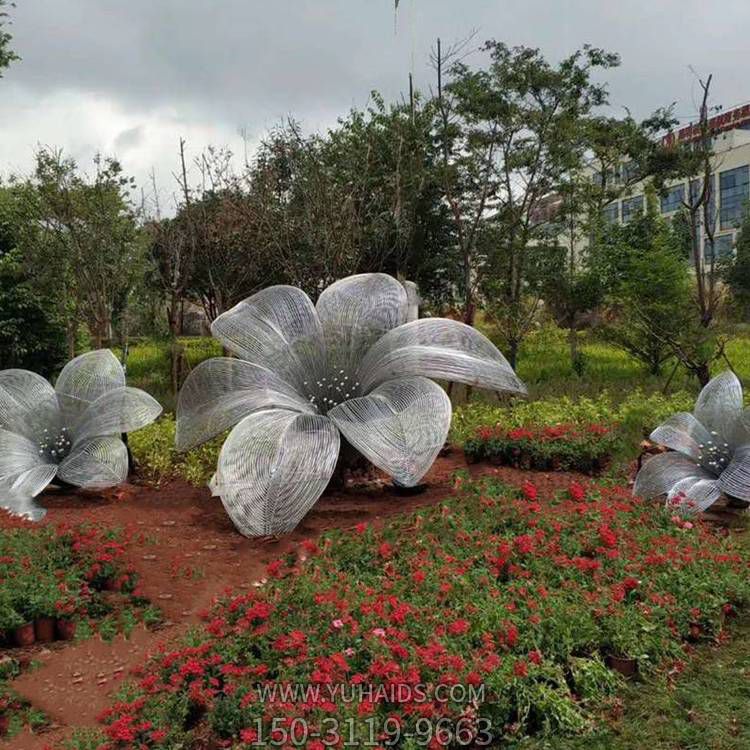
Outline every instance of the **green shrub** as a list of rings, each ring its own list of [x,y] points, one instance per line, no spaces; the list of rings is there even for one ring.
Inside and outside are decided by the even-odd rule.
[[[531,428],[519,427],[510,430],[486,427],[479,428],[474,436],[465,442],[464,447],[467,457],[471,460],[486,460],[523,469],[577,471],[589,474],[595,474],[602,470],[614,454],[618,443],[618,437],[612,430],[600,424],[580,425],[562,425]]]
[[[658,394],[646,394],[636,389],[623,401],[618,404],[606,390],[595,398],[584,397],[574,400],[567,396],[554,397],[536,401],[518,401],[509,406],[503,406],[477,401],[458,407],[454,412],[450,436],[450,441],[463,446],[482,427],[512,429],[517,427],[548,426],[563,424],[583,425],[593,423],[616,424],[618,434],[627,450],[633,451],[640,439],[651,432],[658,424],[673,413],[692,409],[694,398],[691,394],[682,391],[669,396]]]
[[[202,445],[185,453],[179,453],[175,447],[175,419],[173,414],[166,414],[154,423],[129,435],[129,444],[137,469],[150,481],[157,483],[177,478],[182,479],[196,486],[204,486],[215,472],[219,452],[226,437],[225,433]]]

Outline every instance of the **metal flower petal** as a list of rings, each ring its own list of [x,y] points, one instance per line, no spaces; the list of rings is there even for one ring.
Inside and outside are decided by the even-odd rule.
[[[367,273],[351,276],[337,281],[322,292],[316,306],[323,327],[330,368],[352,374],[368,351],[384,334],[406,322],[408,311],[408,298],[404,286],[393,277],[380,273]]]
[[[653,431],[649,437],[652,441],[690,457],[695,461],[699,460],[706,445],[711,441],[711,436],[707,429],[689,412],[682,412],[674,415],[668,419]]]
[[[704,511],[718,500],[721,495],[721,489],[718,480],[702,478],[688,477],[677,482],[667,495],[667,507],[678,510],[683,513],[690,514]]]
[[[676,452],[670,452],[654,456],[645,463],[638,473],[633,490],[634,494],[648,499],[668,494],[677,482],[688,478],[696,480],[701,479],[716,479],[715,475],[705,470],[689,457]]]
[[[260,365],[270,370],[302,393],[304,381],[322,376],[325,366],[325,351],[322,327],[314,306],[305,293],[295,287],[280,285],[266,288],[240,303],[217,318],[211,326],[212,334],[229,349],[248,362]]]
[[[54,478],[57,472],[57,465],[46,463],[40,464],[23,472],[16,477],[11,486],[11,490],[19,495],[32,498],[41,493]]]
[[[15,369],[0,371],[0,428],[22,435],[34,441],[39,440],[45,428],[50,429],[59,429],[61,418],[57,395],[49,382],[39,375],[30,371]]]
[[[347,440],[375,465],[389,474],[399,484],[406,487],[416,485],[428,471],[444,444],[450,427],[452,409],[450,400],[440,386],[425,378],[413,377],[393,380],[381,385],[366,396],[349,400],[333,408],[328,415]]]
[[[246,417],[232,430],[220,453],[213,489],[220,496],[226,510],[237,528],[247,536],[261,536],[285,533],[293,530],[324,490],[331,478],[338,458],[340,440],[338,432],[329,419],[319,415],[300,414],[278,409],[253,413]]]
[[[56,381],[55,388],[63,415],[63,423],[69,425],[75,424],[92,403],[106,392],[124,387],[126,383],[125,374],[121,364],[109,349],[100,349],[82,354],[67,363]]]
[[[0,481],[12,484],[18,476],[41,465],[47,463],[41,455],[37,444],[22,435],[5,430],[0,428]]]
[[[100,488],[114,486],[126,481],[128,470],[128,459],[127,448],[119,437],[111,436],[90,438],[74,445],[70,453],[63,459],[58,468],[57,474],[60,479],[73,485],[84,488]]]
[[[733,456],[727,467],[721,474],[719,481],[720,486],[724,493],[732,497],[742,500],[750,502],[750,445],[744,445],[735,451]]]
[[[0,484],[0,507],[15,516],[21,517],[33,521],[40,521],[46,514],[46,509],[36,503],[32,497],[17,492]]]
[[[702,390],[697,399],[694,411],[695,416],[710,432],[714,433],[733,448],[737,423],[742,416],[743,400],[742,385],[734,373],[730,371],[725,371],[711,380]]]
[[[271,371],[259,365],[232,358],[222,357],[204,361],[191,372],[180,392],[177,404],[177,419],[176,446],[179,451],[183,451],[208,440],[233,426],[243,418],[260,409],[282,408],[297,412],[316,413],[316,409],[287,383]]]
[[[359,379],[366,392],[389,379],[414,375],[459,382],[489,390],[526,394],[526,389],[505,358],[485,336],[475,329],[461,322],[445,319],[421,319],[401,326],[384,335],[370,350],[359,368]]]
[[[71,429],[75,440],[74,445],[93,437],[126,433],[139,429],[155,421],[162,411],[160,404],[152,397],[140,389],[129,387],[121,387],[104,393],[95,400],[80,417],[79,422]]]

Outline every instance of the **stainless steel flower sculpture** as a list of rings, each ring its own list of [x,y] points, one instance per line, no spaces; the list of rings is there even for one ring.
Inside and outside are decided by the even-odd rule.
[[[162,406],[142,390],[126,386],[125,372],[110,350],[96,350],[76,357],[63,368],[54,388],[42,377],[30,371],[15,369],[0,371],[0,506],[16,514],[39,521],[47,512],[33,500],[56,477],[72,485],[85,488],[114,486],[126,479],[128,470],[128,452],[119,435],[146,426],[160,414]]]
[[[304,292],[292,286],[272,286],[250,297],[215,320],[211,333],[240,359],[223,357],[206,361],[193,370],[180,393],[177,408],[177,448],[184,451],[236,425],[224,443],[211,485],[238,529],[249,537],[290,532],[324,491],[336,468],[341,434],[358,451],[402,486],[415,486],[430,467],[444,443],[451,421],[451,403],[443,389],[428,378],[456,381],[491,390],[525,393],[525,388],[497,348],[477,330],[453,320],[425,319],[407,322],[408,302],[404,286],[389,275],[377,273],[350,276],[327,287],[315,306]]]
[[[666,494],[668,505],[687,513],[703,511],[717,501],[723,494],[744,501],[750,501],[750,410],[743,410],[743,393],[741,383],[732,372],[726,371],[710,381],[699,394],[693,414],[686,412],[675,414],[651,433],[651,440],[672,450],[649,459],[638,473],[633,492],[647,499]]]

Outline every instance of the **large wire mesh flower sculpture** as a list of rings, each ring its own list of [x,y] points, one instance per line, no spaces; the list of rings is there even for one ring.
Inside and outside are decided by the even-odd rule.
[[[272,286],[250,297],[213,321],[212,334],[239,358],[222,357],[206,361],[192,371],[180,392],[177,408],[177,449],[183,451],[233,427],[221,450],[211,486],[240,532],[250,537],[290,532],[324,491],[334,473],[340,449],[340,434],[362,455],[406,488],[418,484],[444,444],[451,421],[451,402],[442,388],[428,378],[460,382],[491,390],[525,393],[525,388],[501,353],[486,337],[467,325],[447,319],[424,319],[407,322],[408,302],[404,286],[390,275],[376,273],[350,276],[326,288],[315,306],[304,292],[292,286]]]
[[[128,472],[128,452],[120,436],[153,422],[162,410],[158,402],[141,390],[126,386],[125,371],[110,350],[96,350],[79,356],[66,364],[53,387],[42,377],[30,371],[15,369],[0,371],[0,506],[15,514],[39,521],[47,512],[33,500],[56,477],[66,483],[83,488],[99,488],[113,486],[125,480]]]
[[[655,456],[646,462],[637,475],[633,493],[646,498],[667,495],[667,505],[685,513],[703,512],[723,495],[750,502],[750,411],[743,409],[743,392],[741,383],[732,372],[726,371],[713,379],[703,388],[697,399],[693,413],[686,412],[675,414],[653,431],[650,436],[651,440],[672,450]]]

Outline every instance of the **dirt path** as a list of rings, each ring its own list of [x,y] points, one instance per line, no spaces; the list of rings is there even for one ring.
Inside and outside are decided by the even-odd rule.
[[[96,726],[96,716],[112,701],[110,697],[133,668],[141,663],[163,643],[179,637],[211,602],[213,597],[227,589],[249,588],[264,575],[267,564],[296,547],[302,539],[313,538],[334,527],[347,528],[361,522],[378,523],[389,516],[439,502],[452,493],[452,474],[459,469],[468,469],[473,476],[493,474],[515,486],[530,478],[540,489],[566,487],[575,476],[563,473],[541,474],[479,464],[467,466],[462,453],[456,451],[438,460],[426,478],[428,489],[420,495],[399,496],[389,485],[343,490],[323,497],[293,533],[274,542],[246,539],[237,533],[217,498],[212,498],[207,489],[174,482],[160,488],[127,485],[102,495],[48,493],[41,499],[49,511],[45,523],[86,521],[123,529],[132,539],[128,549],[128,559],[138,571],[142,593],[163,611],[166,624],[154,633],[139,627],[128,640],[118,636],[110,644],[97,637],[72,645],[58,643],[52,648],[37,648],[32,656],[40,667],[23,673],[13,684],[13,688],[53,720],[53,730],[40,735],[24,734],[3,745],[32,750],[54,746],[75,727]]]

